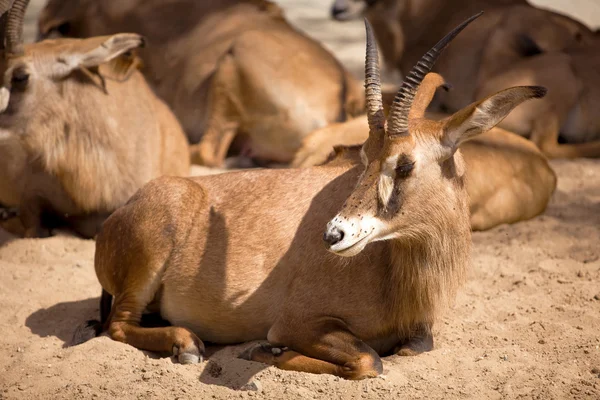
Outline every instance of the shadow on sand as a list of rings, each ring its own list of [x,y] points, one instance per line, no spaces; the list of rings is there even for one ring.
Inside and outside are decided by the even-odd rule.
[[[252,378],[258,373],[268,367],[264,364],[238,359],[238,355],[244,350],[256,342],[237,346],[220,346],[207,343],[203,370],[198,380],[206,384],[224,386],[234,390],[258,390],[257,386],[252,382]],[[35,334],[41,337],[54,336],[63,341],[63,348],[71,347],[73,335],[77,327],[89,319],[97,319],[99,315],[99,297],[76,301],[59,303],[47,308],[42,308],[32,313],[26,320],[25,325]],[[143,317],[142,326],[149,327],[167,326],[169,322],[162,320],[158,314],[150,314]],[[143,351],[149,358],[157,358],[170,357],[170,354],[159,354]]]
[[[68,347],[71,343],[72,337],[75,330],[80,324],[87,320],[99,318],[99,297],[82,300],[58,303],[48,308],[42,308],[34,312],[26,319],[25,324],[33,333],[41,337],[54,336],[58,338],[64,343],[62,347]]]

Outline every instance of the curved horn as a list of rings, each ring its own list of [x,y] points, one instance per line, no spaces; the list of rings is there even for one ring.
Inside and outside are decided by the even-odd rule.
[[[392,104],[388,119],[388,134],[391,136],[399,136],[408,135],[408,120],[410,109],[416,93],[420,85],[426,74],[430,72],[441,53],[456,36],[473,21],[483,14],[482,11],[468,19],[454,29],[436,44],[432,49],[428,51],[414,67],[406,77],[401,87],[397,93]]]
[[[6,56],[15,56],[23,53],[23,26],[25,13],[30,0],[15,0],[12,8],[10,9],[6,26],[5,35],[6,33]]]
[[[15,0],[1,0],[0,3],[0,14],[2,14],[8,11],[12,5],[14,1]]]
[[[385,119],[383,108],[383,103],[381,91],[381,84],[377,43],[371,25],[365,17],[366,42],[365,77],[365,92],[368,123],[370,132],[376,132],[384,129]]]
[[[0,50],[4,50],[5,46],[5,32],[6,22],[8,17],[8,13],[11,8],[13,4],[14,0],[0,0]]]

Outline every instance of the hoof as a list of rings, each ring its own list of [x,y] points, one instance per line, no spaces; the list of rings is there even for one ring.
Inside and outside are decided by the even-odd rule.
[[[248,348],[241,353],[237,358],[244,359],[250,361],[266,362],[265,359],[270,358],[277,357],[283,354],[289,348],[285,347],[277,347],[272,345],[268,343],[259,343]]]
[[[183,353],[178,356],[178,361],[182,364],[195,364],[199,363],[203,361],[203,357],[200,355],[193,354],[187,353]]]
[[[199,349],[196,345],[190,346],[190,348],[182,350],[176,344],[173,348],[173,355],[178,357],[177,358],[180,364],[195,364],[199,363],[203,361],[203,355],[204,351]]]
[[[407,357],[417,356],[418,355],[433,350],[434,345],[433,338],[431,334],[426,334],[414,337],[407,342],[402,344],[395,349],[395,353],[400,356]]]

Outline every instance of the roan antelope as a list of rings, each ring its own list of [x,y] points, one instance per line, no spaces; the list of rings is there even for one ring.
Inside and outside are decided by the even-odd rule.
[[[397,95],[386,123],[383,113],[376,42],[367,22],[366,93],[370,133],[360,152],[365,165],[350,167],[346,163],[303,169],[258,170],[229,173],[228,180],[218,176],[191,178],[163,177],[150,182],[107,219],[96,241],[95,269],[103,290],[102,321],[112,338],[147,350],[173,352],[183,364],[197,362],[205,351],[201,339],[226,344],[267,338],[270,344],[250,348],[242,356],[286,369],[316,373],[328,373],[355,380],[382,374],[381,354],[413,355],[433,349],[432,329],[437,312],[452,301],[469,262],[471,239],[467,193],[464,184],[465,165],[458,147],[462,141],[489,130],[522,101],[545,95],[542,87],[513,87],[471,105],[442,122],[422,118],[435,87],[416,97],[417,88],[443,49],[476,15],[457,27],[427,53],[409,75]],[[174,326],[146,329],[138,324],[145,309],[157,311]],[[115,300],[109,315],[111,295]]]
[[[423,52],[431,37],[436,37],[467,16],[475,9],[486,8],[486,14],[449,48],[446,55],[434,69],[460,90],[438,93],[432,104],[432,110],[454,112],[478,98],[515,85],[540,85],[548,87],[550,95],[541,102],[533,102],[513,113],[499,126],[533,140],[547,157],[600,157],[600,118],[588,111],[600,96],[595,88],[599,85],[597,54],[600,47],[597,35],[582,23],[563,15],[534,7],[523,0],[465,0],[455,1],[433,0],[336,0],[331,13],[336,19],[336,10],[348,9],[348,18],[360,12],[365,14],[373,25],[382,47],[383,56],[388,66],[406,73]]]
[[[140,52],[145,68],[145,75],[158,94],[167,102],[181,122],[191,143],[199,143],[192,148],[193,162],[210,166],[220,166],[232,144],[241,153],[263,162],[289,163],[306,135],[330,123],[344,121],[348,115],[358,115],[364,111],[364,96],[359,84],[328,51],[318,43],[293,28],[285,19],[282,11],[276,4],[263,0],[133,0],[127,1],[105,0],[50,0],[40,15],[39,30],[43,36],[59,34],[75,37],[83,37],[127,31],[140,33],[149,39],[150,47]]]
[[[166,105],[154,95],[137,69],[138,58],[128,53],[144,44],[143,38],[136,34],[123,34],[85,39],[57,39],[23,46],[22,36],[24,15],[28,0],[16,0],[8,12],[2,15],[2,43],[6,43],[0,67],[2,82],[0,89],[0,163],[4,168],[0,183],[4,206],[18,206],[25,237],[47,236],[52,227],[66,225],[85,237],[94,237],[101,222],[145,183],[161,175],[187,175],[189,171],[189,149],[183,130]]]
[[[556,176],[546,158],[532,142],[516,134],[494,127],[488,131],[462,144],[461,150],[466,166],[466,187],[469,197],[471,228],[475,230],[487,230],[501,224],[523,221],[543,213],[556,187]],[[343,123],[333,124],[312,133],[304,139],[303,144],[292,163],[292,167],[304,168],[325,163],[335,154],[334,162],[339,162],[342,157],[351,163],[360,164],[358,148],[368,137],[369,131],[367,116],[361,116]],[[419,90],[426,90],[429,86],[429,78],[433,81],[442,78],[431,72],[426,77]],[[447,117],[445,114],[426,113],[427,118],[438,120]],[[351,147],[345,149],[339,146]]]

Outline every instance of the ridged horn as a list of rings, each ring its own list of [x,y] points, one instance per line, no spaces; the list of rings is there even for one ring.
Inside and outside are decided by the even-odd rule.
[[[6,50],[6,56],[17,56],[23,54],[23,26],[25,13],[30,0],[15,0],[13,5],[9,12],[5,30]]]
[[[0,0],[0,15],[2,15],[8,11],[11,7],[14,1],[15,0]]]
[[[6,22],[8,17],[8,13],[13,4],[14,0],[0,0],[0,50],[4,50],[5,46],[5,32]]]
[[[395,97],[389,113],[388,122],[388,135],[393,136],[401,136],[408,135],[408,126],[409,114],[411,106],[417,91],[426,74],[430,72],[441,53],[458,34],[472,22],[483,14],[483,11],[471,17],[455,28],[436,44],[433,48],[429,50],[413,68],[406,77]]]
[[[366,47],[365,70],[365,94],[368,122],[370,133],[375,133],[384,129],[385,119],[381,89],[381,83],[379,63],[379,58],[377,44],[373,30],[371,25],[366,18],[364,20],[366,32]]]

